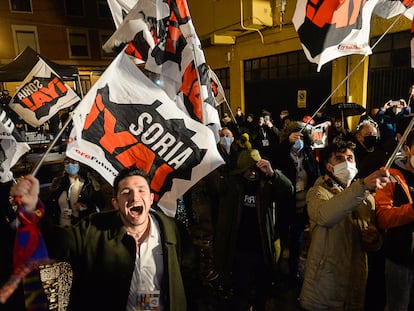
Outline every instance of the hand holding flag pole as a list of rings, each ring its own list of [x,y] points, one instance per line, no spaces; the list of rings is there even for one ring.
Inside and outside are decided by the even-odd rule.
[[[399,141],[396,147],[385,165],[384,169],[386,170],[390,168],[396,157],[398,153],[401,149],[406,140],[408,135],[412,129],[414,125],[414,114],[410,114],[411,120],[406,129],[403,135]]]
[[[44,215],[44,208],[42,203],[34,213],[26,212],[22,206],[21,196],[14,196],[13,203],[17,205],[17,217],[19,224],[16,229],[16,237],[14,249],[14,270],[12,275],[9,279],[0,289],[0,303],[5,303],[8,299],[15,291],[21,282],[33,271],[38,269],[42,265],[51,264],[56,261],[49,259],[45,244],[37,224]],[[29,289],[25,289],[26,305],[30,305],[32,301],[37,304],[38,308],[33,308],[30,310],[47,310],[46,298],[42,291],[36,291],[36,285],[41,287],[40,281],[38,284],[31,284]],[[73,118],[73,114],[70,114],[64,125],[54,138],[46,151],[33,170],[31,174],[34,178],[47,156],[50,152]],[[17,181],[13,178],[14,183],[17,184]],[[28,235],[28,242],[26,240]]]

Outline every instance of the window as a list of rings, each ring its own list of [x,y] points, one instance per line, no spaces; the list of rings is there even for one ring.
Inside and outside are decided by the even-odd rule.
[[[257,81],[271,79],[275,79],[289,76],[293,77],[299,74],[304,75],[309,75],[316,71],[316,66],[308,61],[303,51],[301,50],[282,54],[274,55],[257,59],[247,60],[244,63],[244,72],[246,81]]]
[[[98,17],[105,18],[111,18],[112,16],[112,15],[107,2],[105,1],[98,1],[97,3]]]
[[[84,7],[83,0],[65,0],[65,5],[66,15],[71,16],[84,16]]]
[[[10,7],[12,12],[32,12],[32,9],[31,0],[10,0]]]
[[[12,24],[12,28],[14,44],[16,55],[23,51],[27,46],[31,47],[35,51],[39,52],[38,36],[36,26],[13,25]]]
[[[101,47],[104,45],[111,36],[113,34],[110,32],[101,32],[99,33],[100,39],[100,43]],[[115,53],[113,52],[108,53],[106,52],[101,48],[101,57],[104,58],[113,58],[115,55]]]
[[[381,41],[377,42],[381,37],[375,37],[371,39],[371,46],[375,45],[373,52],[369,59],[370,61],[370,69],[378,68],[397,67],[403,67],[407,66],[409,69],[410,55],[410,49],[409,42],[410,44],[411,35],[409,31],[402,32],[389,34],[381,39]]]
[[[68,30],[69,53],[70,57],[73,58],[89,58],[90,56],[89,39],[87,30]]]

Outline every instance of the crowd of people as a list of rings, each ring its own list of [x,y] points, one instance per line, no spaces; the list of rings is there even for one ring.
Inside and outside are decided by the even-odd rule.
[[[148,175],[138,168],[125,169],[114,179],[112,208],[106,208],[105,195],[92,172],[73,159],[65,158],[63,175],[54,178],[44,204],[39,198],[39,182],[34,176],[28,175],[1,185],[0,244],[0,285],[6,283],[13,271],[13,250],[16,228],[23,223],[31,230],[40,229],[49,255],[54,260],[69,262],[73,271],[73,279],[68,310],[199,310],[200,286],[203,278],[226,294],[226,310],[269,310],[268,301],[275,289],[300,288],[298,303],[306,310],[409,310],[414,277],[414,214],[412,197],[414,189],[414,132],[410,132],[401,151],[389,170],[383,168],[410,120],[410,106],[403,100],[391,101],[361,117],[355,132],[349,130],[343,118],[317,115],[313,121],[309,117],[295,118],[283,109],[275,121],[268,111],[263,110],[257,118],[251,113],[244,115],[239,106],[234,115],[224,114],[217,147],[225,163],[206,176],[178,200],[187,214],[197,207],[208,210],[212,236],[212,263],[207,275],[200,272],[200,254],[194,246],[193,230],[197,223],[180,222],[182,209],[177,211],[176,219],[164,215],[155,205]],[[24,288],[20,285],[13,295],[4,302],[0,292],[0,310],[25,310]],[[329,120],[328,141],[326,148],[315,148],[311,127]],[[9,201],[9,195],[19,198],[20,214]],[[309,242],[304,242],[305,232],[309,232]]]

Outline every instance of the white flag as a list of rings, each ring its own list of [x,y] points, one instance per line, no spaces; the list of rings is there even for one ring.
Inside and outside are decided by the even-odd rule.
[[[24,141],[25,137],[17,131],[13,122],[7,114],[6,111],[0,108],[0,182],[4,183],[8,181],[12,178],[11,168],[15,165],[22,155],[29,151],[30,149],[29,145]]]
[[[214,136],[206,126],[190,118],[174,105],[170,98],[141,72],[125,53],[120,53],[74,111],[73,120],[74,125],[67,151],[68,156],[78,160],[96,170],[111,184],[121,169],[136,166],[150,174],[152,180],[151,187],[159,206],[170,215],[174,215],[176,208],[176,200],[199,180],[223,163],[216,146]]]
[[[37,127],[44,123],[48,120],[60,110],[70,106],[80,101],[78,96],[58,75],[46,62],[39,58],[39,60],[28,74],[14,95],[9,105],[13,110],[29,124],[34,127]]]
[[[162,0],[140,0],[130,11],[122,24],[105,44],[104,49],[109,52],[116,46],[122,43],[129,43],[126,52],[145,64],[145,69],[159,75],[159,84],[175,103],[192,118],[211,127],[218,141],[218,131],[220,124],[218,113],[207,106],[216,107],[210,79],[206,65],[204,53],[192,22],[186,0],[172,0],[167,2]]]
[[[110,9],[116,28],[118,28],[122,23],[125,17],[132,8],[138,1],[139,0],[108,0],[108,5]]]
[[[318,72],[324,64],[337,58],[353,54],[359,54],[368,55],[372,53],[369,43],[371,16],[374,9],[379,0],[356,0],[335,1],[321,0],[317,1],[305,0],[298,0],[292,21],[298,34],[304,51],[309,61],[318,64]]]

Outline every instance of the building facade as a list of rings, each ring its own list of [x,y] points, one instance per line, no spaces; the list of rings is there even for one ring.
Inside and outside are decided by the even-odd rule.
[[[0,65],[7,64],[28,46],[35,50],[41,55],[59,64],[76,66],[79,71],[83,91],[87,91],[112,60],[113,55],[104,53],[101,47],[112,34],[115,28],[108,5],[106,1],[74,0],[5,0],[0,2]],[[19,83],[0,83],[0,87],[13,91]]]
[[[404,17],[385,19],[374,16],[371,21],[371,45],[386,32],[371,56],[364,58],[359,55],[339,58],[323,66],[321,72],[317,72],[316,65],[310,63],[305,56],[292,20],[297,1],[279,0],[210,0],[204,1],[188,0],[191,15],[205,51],[207,62],[223,79],[230,104],[233,111],[240,105],[245,112],[257,112],[263,107],[278,116],[280,110],[287,109],[298,115],[311,114],[330,96],[329,102],[335,103],[349,101],[361,104],[368,109],[382,105],[389,99],[406,98],[409,86],[414,82],[414,75],[410,65],[410,49],[409,49],[411,21]],[[304,90],[306,95],[305,105],[298,97]],[[357,118],[350,118],[349,123],[354,127]],[[354,71],[345,84],[344,78],[352,71]]]

